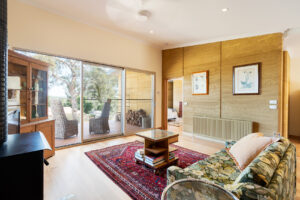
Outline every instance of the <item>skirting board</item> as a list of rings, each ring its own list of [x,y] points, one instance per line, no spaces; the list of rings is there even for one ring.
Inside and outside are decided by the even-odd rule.
[[[197,135],[192,134],[194,133],[184,132],[185,131],[181,132],[186,135],[190,136],[204,140],[210,141],[222,144],[225,144],[225,141],[220,140],[216,139],[203,136]]]

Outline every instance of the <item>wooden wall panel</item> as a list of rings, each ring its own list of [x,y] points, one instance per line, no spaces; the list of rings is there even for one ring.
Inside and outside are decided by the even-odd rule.
[[[273,132],[278,130],[278,110],[269,110],[269,100],[279,100],[279,81],[281,57],[281,51],[276,51],[267,53],[254,55],[250,55],[246,57],[237,58],[230,60],[222,60],[222,77],[221,75],[222,82],[221,84],[222,88],[222,92],[221,117],[224,118],[235,119],[250,120],[254,122],[258,127],[256,125],[256,131],[260,131],[266,134],[271,135]],[[233,91],[232,86],[233,82],[232,77],[233,70],[232,67],[236,65],[241,65],[256,62],[262,62],[261,77],[261,95],[232,95]]]
[[[183,48],[178,48],[174,49],[164,50],[162,52],[162,63],[163,79],[170,79],[180,77],[184,76],[183,75]]]
[[[253,55],[266,53],[272,51],[282,51],[282,33],[276,33],[272,34],[264,35],[259,36],[244,38],[226,41],[222,42],[222,58],[223,60],[230,59],[234,59],[238,57],[246,57],[250,55]]]
[[[162,102],[162,129],[167,129],[167,108],[168,100],[167,98],[168,94],[167,89],[168,84],[167,80],[170,79],[181,77],[183,76],[183,48],[176,48],[174,49],[163,50],[162,53]]]
[[[281,33],[271,34],[253,37],[213,43],[188,47],[184,47],[183,58],[184,86],[184,100],[187,104],[183,109],[184,131],[192,133],[193,123],[193,115],[199,115],[205,117],[218,117],[232,119],[250,120],[255,122],[254,131],[259,131],[263,132],[267,135],[272,135],[274,131],[280,131],[282,122],[284,117],[282,109],[283,93],[282,84],[284,84],[282,80],[284,71],[283,68],[282,37]],[[232,87],[233,66],[248,64],[262,62],[261,77],[261,95],[233,95]],[[191,85],[191,73],[204,70],[209,70],[209,95],[193,96]],[[172,50],[168,50],[168,54],[163,54],[163,63],[178,63],[179,48]],[[269,100],[278,100],[278,110],[269,110]],[[176,73],[171,70],[163,76],[168,77]],[[171,56],[171,52],[175,57],[174,61],[170,62]],[[169,60],[164,61],[167,55]],[[181,75],[181,70],[177,73]]]
[[[183,118],[184,124],[183,128],[185,132],[192,132],[193,128],[193,116],[195,115],[211,117],[220,117],[220,54],[221,42],[202,45],[200,45],[189,47],[185,47],[184,50],[184,101],[188,103],[183,107]],[[204,70],[209,70],[209,95],[192,95],[192,87],[191,76],[193,72],[202,71]]]
[[[272,135],[274,131],[280,131],[279,122],[281,119],[280,115],[281,95],[280,89],[281,85],[280,76],[281,78],[282,58],[282,34],[272,34],[268,35],[248,38],[222,42],[222,48],[221,85],[222,89],[221,117],[224,118],[249,120],[254,121],[257,126],[256,130],[264,133],[268,135]],[[261,74],[261,95],[232,95],[232,89],[233,79],[232,81],[233,66],[242,65],[260,62],[262,63]],[[269,110],[269,100],[278,100],[279,105],[277,110]]]
[[[168,93],[167,91],[168,99],[168,108],[173,108],[173,82],[168,82]]]
[[[300,81],[299,77],[300,71],[300,58],[295,58],[295,57],[290,60],[291,64],[289,65],[291,65],[290,72],[291,70],[290,77],[290,100],[289,117],[288,115],[289,121],[289,136],[293,136],[300,137],[300,128],[299,124],[300,120]]]
[[[288,138],[289,126],[289,115],[290,97],[290,57],[288,52],[284,50],[283,55],[283,97],[283,102],[282,121],[282,130],[283,136]]]
[[[179,112],[179,102],[183,100],[183,83],[182,79],[177,79],[173,81],[173,108],[176,109],[177,112]]]
[[[130,70],[126,70],[126,99],[151,99],[152,97],[152,74]],[[136,110],[142,109],[147,112],[145,113],[148,115],[150,115],[152,111],[151,105],[151,101],[149,100],[132,100],[126,102],[126,114],[128,110],[138,111]]]
[[[220,62],[220,48],[221,42],[215,42],[217,43],[212,43],[200,45],[192,46],[188,47],[184,47],[184,68],[189,67],[197,66],[202,64],[211,63],[216,63]]]

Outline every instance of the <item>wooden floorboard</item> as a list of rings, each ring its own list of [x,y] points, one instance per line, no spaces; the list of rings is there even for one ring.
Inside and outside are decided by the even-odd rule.
[[[137,140],[142,141],[144,140],[136,136],[131,136],[127,137],[122,137],[101,141],[94,143],[56,151],[56,155],[48,160],[50,165],[45,167],[45,200],[80,200],[84,199],[95,200],[119,199],[123,200],[132,199],[107,177],[84,153],[88,151],[107,147]],[[203,140],[182,134],[179,137],[179,142],[174,144],[187,148],[203,153],[211,155],[225,146],[222,144]],[[298,166],[297,171],[297,199],[300,199],[300,193],[299,186],[300,180],[299,176],[300,170]],[[297,147],[297,163],[299,167],[300,145],[300,140],[293,140]]]
[[[110,120],[109,123],[110,130],[109,133],[103,134],[90,134],[89,127],[89,122],[84,122],[83,136],[85,140],[93,139],[97,139],[102,138],[109,137],[113,136],[118,135],[121,133],[121,122],[119,121],[114,120]],[[64,139],[55,138],[55,147],[61,147],[69,145],[77,144],[81,143],[81,136],[80,131],[81,129],[79,124],[78,128],[79,132],[78,135],[77,135]],[[126,133],[133,133],[139,131],[143,129],[142,127],[135,126],[127,123],[125,129]]]

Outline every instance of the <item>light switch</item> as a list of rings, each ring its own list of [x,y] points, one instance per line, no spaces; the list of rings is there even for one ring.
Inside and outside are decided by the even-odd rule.
[[[269,108],[272,110],[276,110],[277,109],[277,105],[269,105]]]
[[[185,107],[187,105],[189,104],[186,102],[183,103]]]
[[[273,105],[277,105],[278,103],[278,101],[276,100],[271,100],[270,99],[269,104]]]

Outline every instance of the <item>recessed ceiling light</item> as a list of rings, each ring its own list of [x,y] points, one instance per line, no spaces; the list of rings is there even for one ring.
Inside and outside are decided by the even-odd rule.
[[[226,12],[229,11],[229,8],[224,8],[223,7],[222,12]]]
[[[150,34],[154,34],[154,30],[150,30],[149,32]]]

